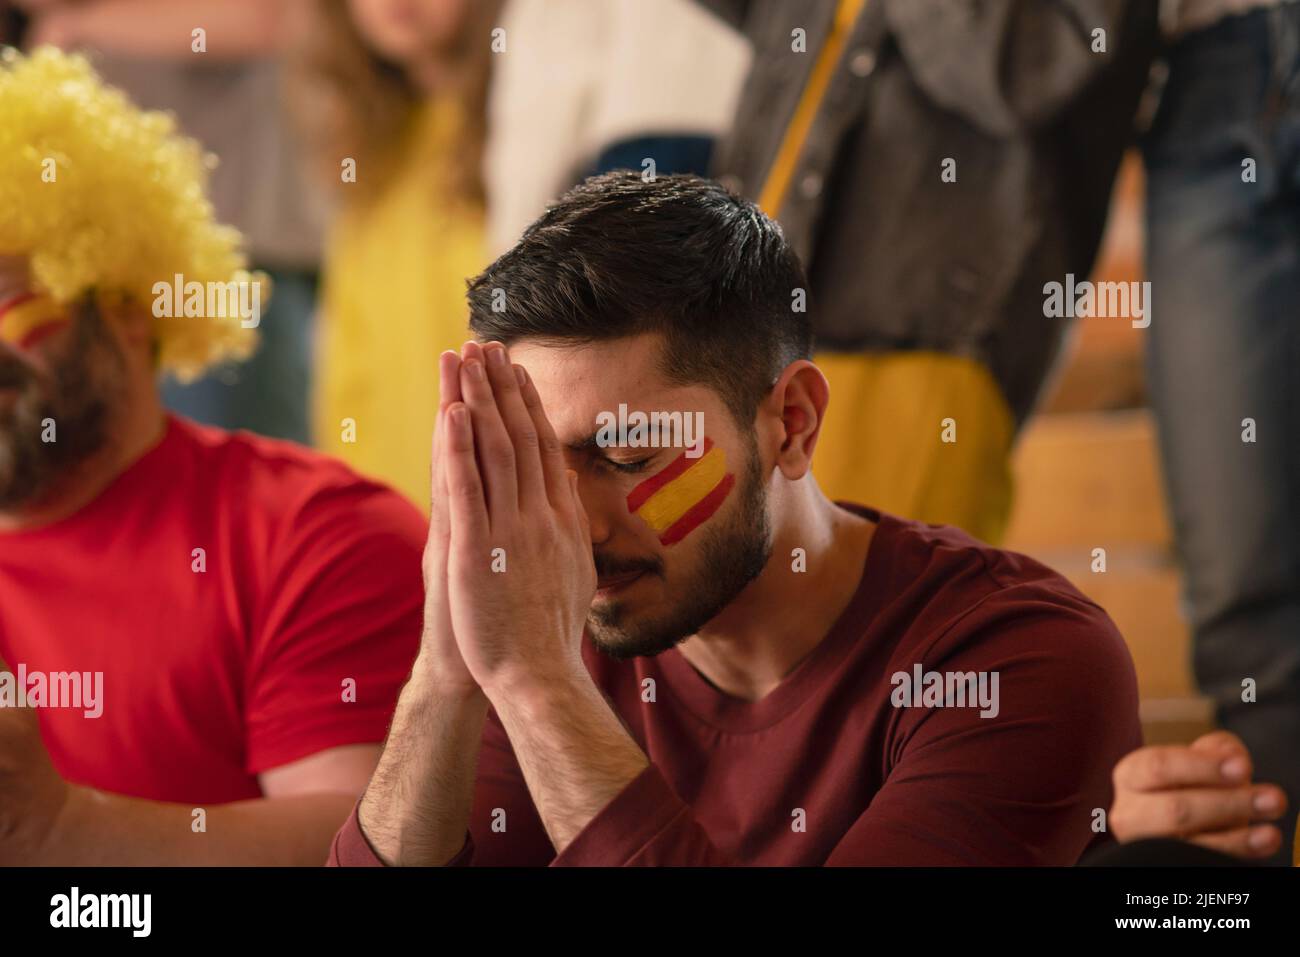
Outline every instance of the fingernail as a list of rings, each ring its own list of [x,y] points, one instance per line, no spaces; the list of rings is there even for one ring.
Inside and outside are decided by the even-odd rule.
[[[1224,761],[1221,767],[1221,772],[1225,778],[1232,780],[1239,780],[1245,778],[1248,771],[1248,764],[1244,758],[1240,757],[1234,757]]]
[[[1272,829],[1265,827],[1251,829],[1247,839],[1249,846],[1255,849],[1261,849],[1269,845],[1272,839]]]
[[[450,416],[455,427],[460,428],[464,428],[467,424],[467,417],[465,407],[459,406],[450,410]]]
[[[1274,812],[1280,810],[1281,807],[1279,797],[1275,792],[1269,791],[1262,791],[1255,794],[1253,798],[1253,806],[1256,811],[1263,812]]]
[[[514,366],[515,375],[519,385],[522,386],[526,383],[527,379],[526,373],[522,366],[518,365]]]
[[[483,381],[484,377],[484,371],[481,363],[475,359],[468,359],[465,363],[469,376],[476,381]]]
[[[486,350],[488,357],[488,361],[495,366],[500,366],[504,364],[506,360],[505,348],[498,345],[492,345]]]

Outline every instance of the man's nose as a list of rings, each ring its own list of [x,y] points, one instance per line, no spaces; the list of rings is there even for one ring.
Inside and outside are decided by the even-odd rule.
[[[607,541],[612,536],[615,514],[609,510],[616,505],[608,489],[600,487],[602,483],[595,482],[584,476],[580,470],[577,485],[579,496],[588,519],[593,545],[599,545]]]

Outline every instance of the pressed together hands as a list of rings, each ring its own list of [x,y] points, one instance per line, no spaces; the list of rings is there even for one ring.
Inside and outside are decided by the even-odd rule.
[[[358,810],[359,823],[375,851],[389,864],[442,864],[454,857],[463,844],[473,799],[476,760],[488,704],[492,705],[507,733],[541,819],[556,850],[561,851],[649,762],[592,680],[581,655],[583,628],[597,585],[590,526],[578,492],[576,473],[566,468],[562,449],[531,379],[499,343],[470,343],[458,355],[448,351],[440,359],[441,397],[432,450],[430,530],[423,561],[426,592],[424,634],[412,677],[399,698],[386,748]]]
[[[561,448],[533,383],[521,366],[512,364],[503,345],[467,343],[462,357],[449,351],[440,358],[441,400],[432,453],[430,532],[423,559],[426,594],[423,654],[438,683],[455,692],[488,691],[507,685],[587,676],[580,654],[583,626],[597,585],[588,520],[578,494],[576,473],[566,468]]]

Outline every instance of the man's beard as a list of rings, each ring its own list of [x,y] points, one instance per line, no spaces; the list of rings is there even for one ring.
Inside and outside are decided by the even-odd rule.
[[[588,632],[597,649],[616,659],[659,655],[697,632],[732,602],[762,571],[771,556],[773,544],[761,458],[753,441],[737,507],[729,520],[705,531],[692,590],[675,597],[671,610],[663,617],[628,621],[624,606],[616,599],[591,609],[587,618]],[[603,559],[598,553],[594,562],[601,577],[636,571],[663,577],[663,562],[652,560],[621,562]]]
[[[34,368],[16,356],[0,349],[0,511],[11,511],[41,501],[62,478],[106,445],[112,410],[120,403],[126,380],[125,360],[97,310],[87,303],[78,308],[66,341],[50,351],[45,372]]]

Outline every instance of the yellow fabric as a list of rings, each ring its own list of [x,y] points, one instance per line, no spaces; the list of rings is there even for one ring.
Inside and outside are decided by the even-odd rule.
[[[798,159],[826,92],[833,69],[838,62],[851,29],[864,5],[865,0],[840,0],[831,30],[817,57],[790,123],[787,128],[758,200],[759,207],[769,216],[776,219],[783,203]]]
[[[974,360],[932,352],[893,352],[864,354],[822,353],[814,358],[831,385],[831,399],[813,456],[813,474],[828,497],[870,505],[907,518],[959,526],[984,541],[997,545],[1005,531],[1012,495],[1009,455],[1014,435],[1013,417],[989,370]],[[956,442],[943,442],[944,419],[954,419]]]
[[[468,337],[465,281],[486,265],[482,208],[453,196],[447,185],[447,162],[458,147],[460,120],[456,103],[433,100],[420,110],[378,193],[347,205],[333,228],[326,249],[315,426],[317,446],[396,488],[422,509],[428,509],[430,450],[439,394],[438,357],[445,349],[458,349]],[[345,419],[355,420],[355,442],[345,441]],[[367,174],[358,167],[358,181]]]

